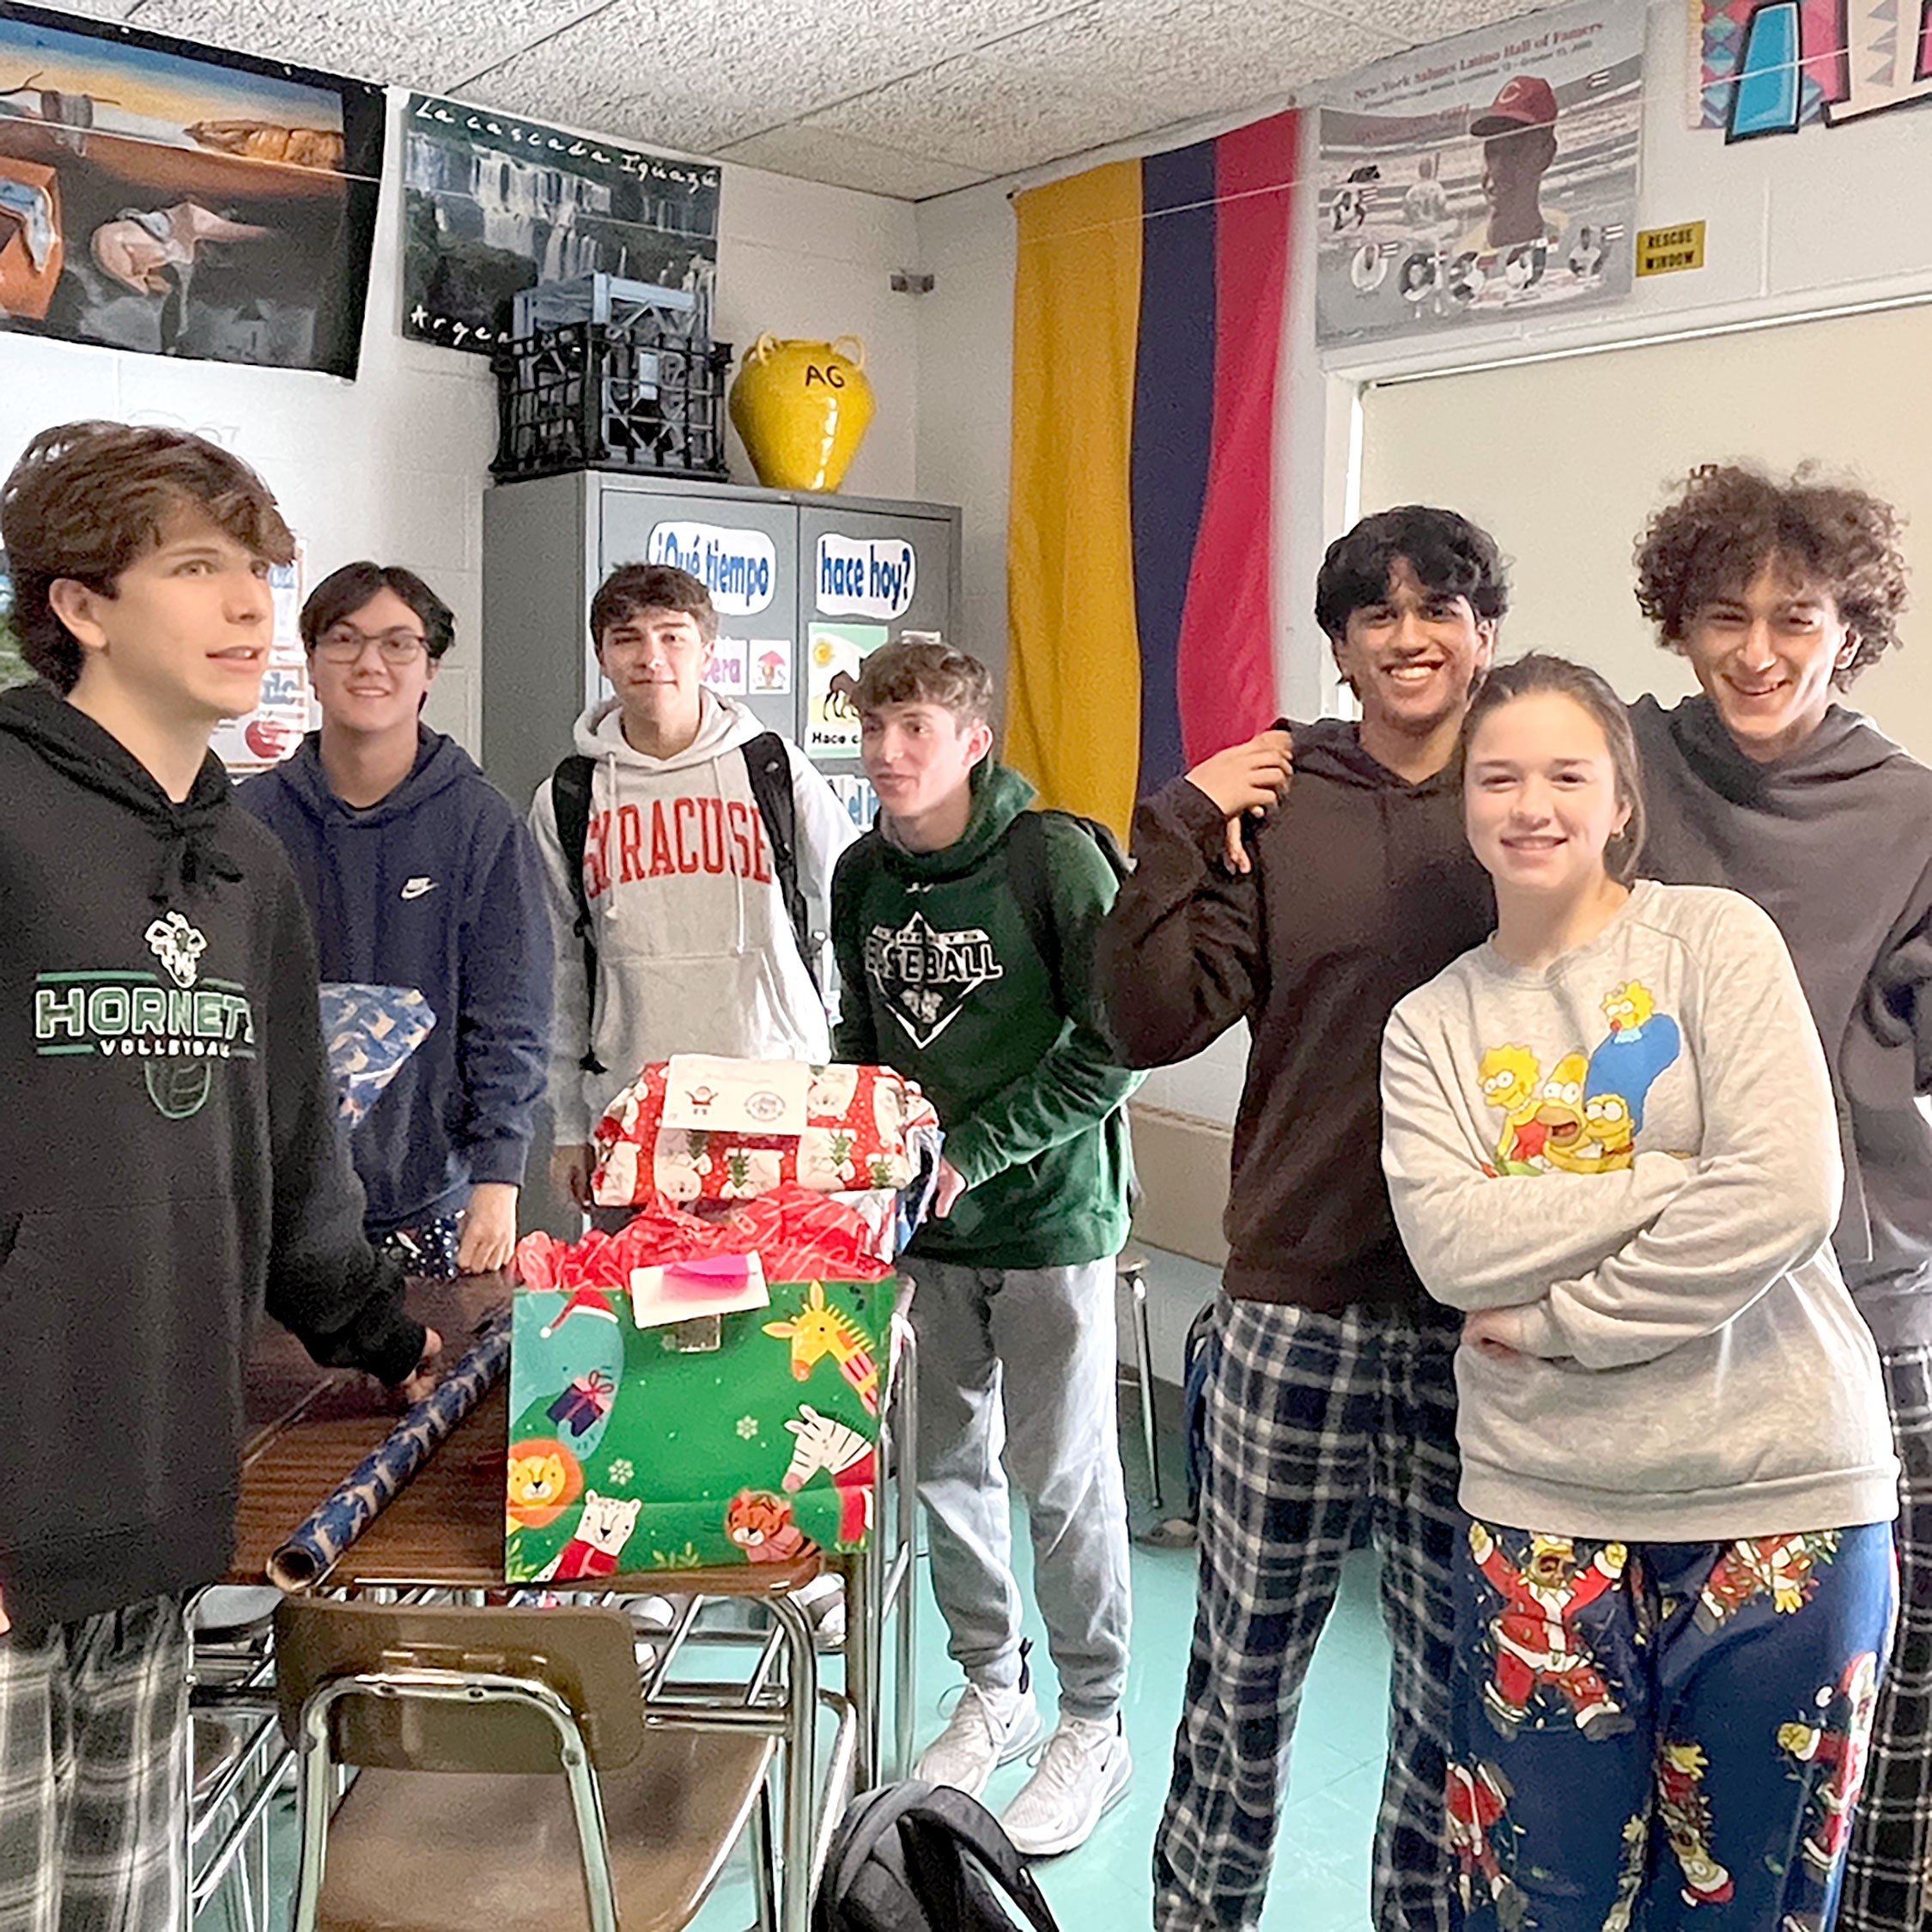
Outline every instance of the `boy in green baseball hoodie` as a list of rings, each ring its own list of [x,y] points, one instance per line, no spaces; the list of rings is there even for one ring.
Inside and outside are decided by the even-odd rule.
[[[1072,1850],[1127,1789],[1132,1766],[1120,1719],[1130,1615],[1126,1510],[1115,1421],[1115,1257],[1127,1236],[1129,1157],[1124,1103],[1142,1077],[1118,1066],[1101,1030],[1090,979],[1094,938],[1117,887],[1113,864],[1083,823],[1061,813],[1029,813],[1033,788],[989,756],[991,680],[984,665],[939,642],[900,641],[872,653],[858,681],[863,762],[882,805],[874,830],[845,853],[835,878],[831,914],[843,1004],[834,1049],[842,1061],[885,1063],[918,1081],[937,1106],[947,1139],[936,1214],[913,1241],[920,1492],[927,1511],[933,1585],[967,1683],[951,1722],[920,1756],[914,1776],[979,1795],[995,1767],[1026,1753],[1041,1727],[1024,1659],[1002,1453],[1029,1505],[1036,1595],[1060,1686],[1060,1721],[1032,1776],[1002,1815],[1015,1845],[1033,1856]]]

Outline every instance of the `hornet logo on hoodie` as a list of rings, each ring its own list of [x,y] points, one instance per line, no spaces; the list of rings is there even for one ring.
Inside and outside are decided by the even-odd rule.
[[[943,1034],[975,987],[1003,976],[1003,969],[987,932],[977,927],[943,933],[934,929],[919,911],[896,931],[876,925],[865,939],[864,957],[866,976],[917,1048],[927,1049]]]
[[[199,1111],[210,1093],[211,1060],[254,1058],[253,1017],[249,999],[239,982],[203,976],[199,967],[208,945],[205,935],[179,912],[172,911],[150,921],[142,937],[167,975],[141,969],[47,972],[35,975],[34,1031],[37,1054],[46,1057],[91,1056],[141,1059],[149,1097],[164,1117],[184,1119]]]

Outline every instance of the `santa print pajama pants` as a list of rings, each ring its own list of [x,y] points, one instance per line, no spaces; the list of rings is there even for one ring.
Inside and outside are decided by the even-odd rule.
[[[1895,1589],[1890,1523],[1716,1543],[1607,1542],[1472,1522],[1456,1566],[1455,1673],[1447,1808],[1455,1922],[1467,1932],[1825,1932],[1832,1925],[1893,1619]]]
[[[1218,1308],[1207,1391],[1196,1624],[1169,1795],[1154,1850],[1154,1923],[1160,1932],[1240,1932],[1260,1923],[1303,1676],[1335,1595],[1358,1516],[1364,1510],[1381,1561],[1382,1606],[1393,1652],[1388,1759],[1374,1858],[1371,1908],[1377,1932],[1437,1932],[1448,1923],[1442,1805],[1453,1631],[1452,1564],[1458,1534],[1453,1357],[1460,1320],[1433,1309],[1399,1314],[1355,1307],[1331,1315],[1223,1297]]]
[[[179,1923],[185,1881],[185,1755],[189,1643],[180,1600],[162,1596],[27,1637],[17,1631],[0,1637],[0,1932],[165,1932]]]

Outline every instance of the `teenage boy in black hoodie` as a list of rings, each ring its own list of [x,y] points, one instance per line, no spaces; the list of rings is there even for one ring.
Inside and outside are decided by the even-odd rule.
[[[9,1464],[0,1506],[0,1924],[142,1932],[180,1922],[186,1713],[185,1595],[226,1567],[239,1483],[242,1363],[264,1303],[324,1364],[359,1366],[417,1394],[439,1341],[403,1310],[400,1273],[377,1262],[361,1235],[362,1198],[338,1139],[319,1026],[314,947],[294,878],[271,835],[236,808],[207,741],[216,721],[255,706],[270,629],[267,569],[293,549],[269,491],[240,460],[200,439],[169,429],[82,422],[36,436],[0,491],[0,522],[26,659],[45,682],[0,696],[0,1054],[9,1098],[0,1115],[0,1435]]]
[[[1921,1932],[1932,1887],[1932,1131],[1919,1101],[1932,1090],[1932,773],[1834,698],[1892,647],[1907,594],[1895,512],[1869,493],[1802,473],[1789,480],[1728,465],[1699,469],[1652,520],[1637,550],[1637,600],[1664,644],[1688,659],[1702,691],[1667,711],[1648,696],[1631,706],[1649,813],[1643,869],[1665,882],[1724,884],[1755,898],[1781,927],[1819,1027],[1838,1094],[1846,1187],[1833,1247],[1879,1348],[1903,1477],[1896,1537],[1900,1619],[1877,1702],[1837,1923],[1842,1932]]]
[[[1494,542],[1452,511],[1407,506],[1365,519],[1329,548],[1318,578],[1315,612],[1362,710],[1360,721],[1283,725],[1206,760],[1137,808],[1132,874],[1100,936],[1096,968],[1115,1038],[1130,1065],[1152,1066],[1191,1057],[1240,1020],[1253,1036],[1235,1130],[1226,1230],[1230,1249],[1211,1346],[1196,1626],[1169,1795],[1154,1852],[1154,1924],[1163,1932],[1253,1928],[1262,1910],[1290,1738],[1306,1669],[1362,1515],[1382,1558],[1382,1596],[1393,1650],[1388,1757],[1371,1884],[1378,1932],[1431,1932],[1447,1923],[1443,1832],[1457,1485],[1453,1367],[1458,1322],[1424,1295],[1396,1232],[1380,1164],[1379,1059],[1382,1029],[1395,1002],[1484,939],[1494,923],[1491,888],[1466,844],[1452,756],[1470,696],[1489,665],[1508,590]]]
[[[1126,1101],[1140,1078],[1121,1069],[1097,1025],[1090,977],[1093,935],[1116,890],[1113,866],[1088,831],[1066,816],[1030,814],[1032,787],[990,756],[990,677],[978,660],[937,642],[904,640],[866,659],[857,691],[865,768],[881,800],[877,829],[847,850],[835,873],[831,908],[842,999],[835,1048],[841,1060],[887,1063],[918,1080],[937,1107],[947,1137],[938,1212],[908,1250],[918,1350],[918,1477],[928,1520],[933,1586],[967,1682],[951,1722],[922,1753],[914,1775],[978,1795],[996,1767],[1026,1751],[1040,1726],[1021,1644],[1022,1601],[1011,1563],[1011,1509],[1001,1451],[1028,1503],[1036,1596],[1060,1683],[1059,1722],[1034,1774],[1003,1814],[1012,1842],[1030,1856],[1072,1850],[1127,1789],[1132,1767],[1121,1718],[1130,1614],[1126,1509],[1115,1420],[1115,1260],[1127,1229]]]

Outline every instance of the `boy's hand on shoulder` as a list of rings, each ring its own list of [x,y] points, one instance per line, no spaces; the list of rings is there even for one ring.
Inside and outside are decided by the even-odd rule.
[[[458,1272],[466,1274],[489,1273],[506,1267],[515,1248],[519,1188],[507,1182],[477,1182],[472,1188],[464,1216],[457,1259]]]
[[[949,1215],[951,1208],[968,1188],[963,1177],[943,1156],[939,1159],[937,1184],[931,1211],[933,1218],[944,1218]]]
[[[423,1352],[416,1370],[402,1382],[395,1385],[390,1392],[397,1405],[405,1409],[425,1399],[434,1389],[439,1378],[436,1367],[442,1348],[441,1338],[436,1331],[425,1327]]]
[[[1213,802],[1224,816],[1224,853],[1230,868],[1244,874],[1253,869],[1241,838],[1243,821],[1249,817],[1260,818],[1285,798],[1292,779],[1293,750],[1291,733],[1283,729],[1271,729],[1206,759],[1186,773],[1188,781]]]

